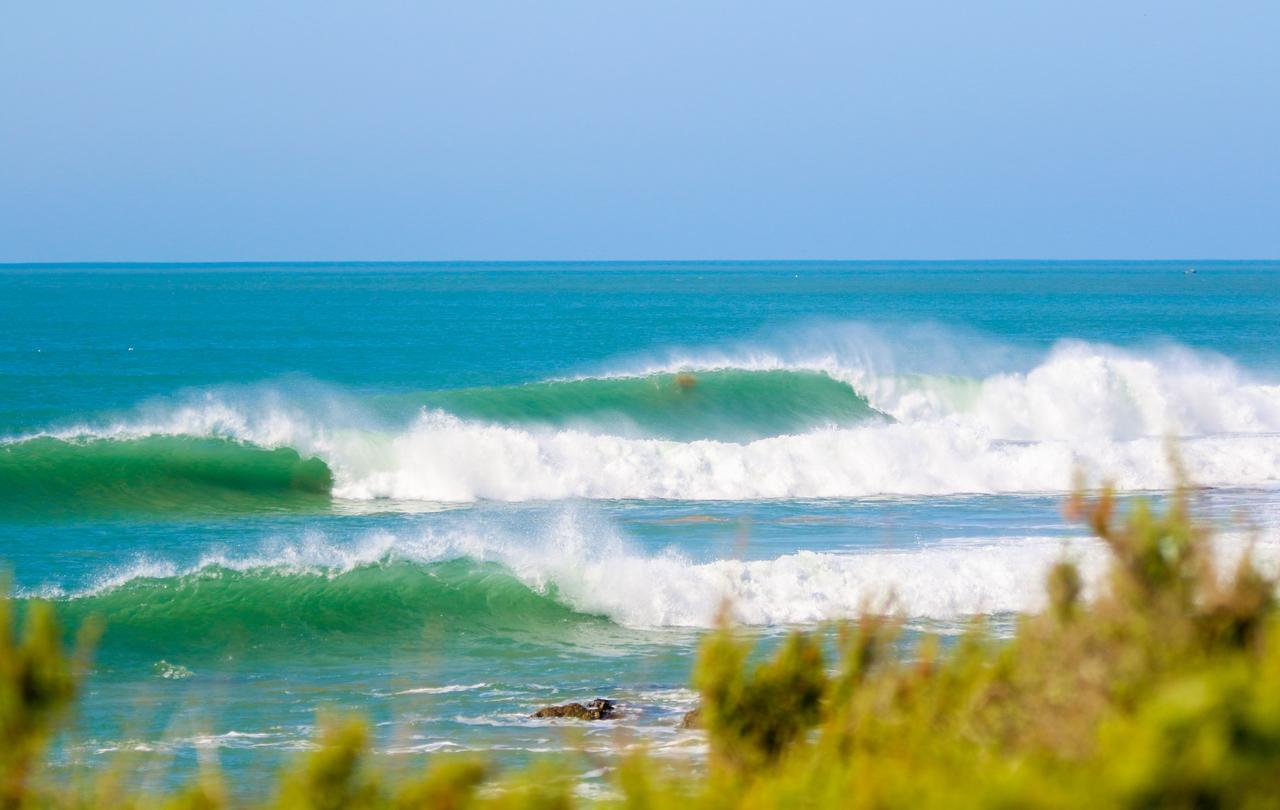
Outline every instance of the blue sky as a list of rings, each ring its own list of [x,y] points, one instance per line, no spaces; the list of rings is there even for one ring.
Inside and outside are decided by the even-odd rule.
[[[63,2],[42,0],[0,8],[0,261],[885,258],[1280,258],[1280,3],[1089,2],[535,2]]]

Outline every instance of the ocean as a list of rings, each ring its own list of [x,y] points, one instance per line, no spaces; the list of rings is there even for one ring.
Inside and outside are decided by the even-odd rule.
[[[583,784],[599,780],[612,753],[637,745],[696,763],[706,741],[676,724],[697,701],[688,681],[700,637],[725,614],[767,648],[788,630],[851,617],[868,608],[897,610],[912,631],[953,635],[977,614],[999,624],[1041,604],[1044,571],[1064,555],[1080,561],[1088,585],[1103,575],[1106,554],[1060,512],[1071,488],[1111,482],[1128,498],[1166,498],[1176,452],[1224,557],[1250,547],[1264,568],[1280,564],[1280,263],[1201,262],[635,263],[0,266],[0,557],[18,601],[51,599],[71,626],[97,616],[105,625],[72,729],[59,740],[58,760],[70,766],[122,763],[145,785],[180,782],[213,757],[240,792],[265,792],[278,768],[306,748],[324,712],[361,712],[375,724],[375,746],[387,767],[420,768],[425,758],[473,751],[512,768],[551,752],[590,751]],[[539,706],[600,696],[619,700],[624,718],[595,724],[530,719]]]

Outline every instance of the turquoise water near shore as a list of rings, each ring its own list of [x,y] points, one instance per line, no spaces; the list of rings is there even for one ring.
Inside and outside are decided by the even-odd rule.
[[[210,750],[246,791],[261,790],[281,761],[305,746],[319,709],[356,709],[378,722],[378,749],[393,762],[478,750],[510,765],[581,744],[601,750],[642,741],[674,756],[699,757],[703,741],[674,724],[694,700],[687,681],[697,640],[727,601],[735,618],[768,642],[790,627],[852,616],[864,605],[890,599],[915,628],[953,631],[976,613],[1006,618],[1039,603],[1042,572],[1065,552],[1096,579],[1105,558],[1058,510],[1076,472],[1159,498],[1170,483],[1166,442],[1173,436],[1226,556],[1252,542],[1264,566],[1280,563],[1280,263],[1253,263],[1112,263],[960,263],[94,266],[0,268],[0,554],[20,599],[52,598],[73,622],[98,615],[106,625],[77,725],[60,750],[66,762],[108,762],[124,753],[153,758],[158,779],[183,779]],[[539,704],[602,695],[622,700],[629,716],[619,724],[582,728],[527,717]]]

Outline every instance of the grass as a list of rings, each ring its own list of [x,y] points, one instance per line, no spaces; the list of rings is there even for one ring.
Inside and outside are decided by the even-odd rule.
[[[1092,600],[1083,600],[1081,575],[1070,562],[1059,562],[1047,576],[1048,605],[1041,613],[1020,617],[1012,639],[997,640],[978,619],[955,645],[927,636],[903,655],[898,619],[872,613],[841,627],[838,655],[827,661],[818,633],[794,632],[773,657],[753,666],[750,645],[727,626],[705,637],[693,679],[703,698],[699,717],[711,746],[707,766],[696,771],[656,765],[642,754],[625,757],[616,773],[614,798],[577,797],[572,778],[552,763],[524,773],[502,774],[483,761],[438,755],[419,776],[386,776],[371,757],[368,726],[358,718],[328,718],[315,749],[279,776],[275,808],[564,808],[599,805],[644,809],[680,808],[1065,807],[1272,808],[1280,806],[1280,623],[1275,584],[1260,573],[1247,555],[1229,572],[1216,568],[1205,532],[1190,516],[1184,491],[1161,513],[1141,501],[1121,516],[1109,491],[1095,497],[1073,496],[1067,514],[1085,523],[1111,551],[1110,576]],[[46,765],[49,743],[75,702],[92,628],[69,649],[50,606],[33,606],[17,634],[10,604],[1,603],[0,625],[0,807],[232,807],[217,770],[209,769],[178,795],[132,795],[111,772],[66,784]]]

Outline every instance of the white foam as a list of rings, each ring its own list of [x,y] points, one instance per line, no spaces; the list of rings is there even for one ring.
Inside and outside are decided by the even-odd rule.
[[[909,616],[947,619],[980,613],[1031,610],[1042,604],[1044,574],[1065,554],[1078,558],[1090,582],[1104,569],[1106,556],[1092,541],[1045,538],[1001,538],[987,542],[840,553],[801,551],[768,560],[719,560],[698,564],[673,551],[652,555],[638,555],[618,538],[602,538],[576,524],[580,518],[572,514],[564,516],[560,530],[539,547],[488,549],[470,548],[470,553],[499,558],[534,588],[553,583],[562,599],[579,611],[602,614],[629,626],[711,627],[726,605],[735,621],[753,626],[804,623],[856,616],[868,609],[889,608]]]
[[[481,499],[514,501],[574,498],[723,500],[1061,491],[1069,489],[1078,468],[1132,490],[1165,489],[1172,483],[1164,438],[1010,441],[960,417],[919,423],[818,430],[801,435],[775,437],[747,443],[631,439],[570,431],[539,431],[463,421],[441,413],[426,413],[409,429],[372,452],[367,444],[354,453],[335,443],[326,455],[335,473],[335,496],[363,500],[376,498],[469,501]],[[1206,486],[1266,486],[1280,481],[1280,435],[1223,435],[1183,439],[1178,446],[1193,481]]]
[[[1027,372],[998,372],[981,379],[914,372],[876,343],[876,332],[862,328],[834,330],[846,343],[809,337],[782,351],[751,347],[700,354],[683,354],[629,368],[628,373],[725,368],[814,370],[847,382],[898,423],[822,430],[743,443],[709,441],[679,442],[607,436],[575,430],[542,431],[463,421],[443,413],[425,413],[409,428],[377,444],[347,436],[328,441],[322,451],[335,467],[338,496],[359,499],[384,497],[449,501],[584,498],[731,499],[1056,491],[1068,489],[1078,468],[1126,489],[1161,489],[1171,485],[1165,440],[1175,436],[1192,480],[1207,486],[1265,486],[1280,482],[1280,387],[1256,381],[1225,358],[1174,347],[1142,353],[1077,341],[1063,341]]]
[[[475,690],[488,687],[489,683],[481,683],[472,684],[459,684],[431,687],[419,687],[402,690],[391,693],[394,696],[420,694],[436,695]]]
[[[1009,358],[993,347],[953,339],[951,348],[893,352],[894,337],[857,324],[815,329],[774,345],[679,353],[602,371],[603,376],[717,368],[813,370],[847,382],[897,423],[826,429],[747,442],[661,440],[609,435],[585,430],[515,427],[464,420],[442,412],[423,412],[405,426],[378,425],[345,397],[308,397],[305,405],[270,390],[232,396],[211,392],[171,407],[152,406],[135,419],[100,427],[79,426],[53,434],[64,438],[94,436],[122,438],[155,434],[221,436],[269,447],[288,446],[325,459],[335,475],[334,496],[354,501],[389,499],[441,502],[583,498],[720,500],[1064,491],[1071,488],[1077,469],[1128,490],[1164,489],[1172,483],[1165,444],[1173,436],[1193,482],[1213,487],[1264,487],[1280,484],[1280,386],[1255,379],[1225,358],[1174,346],[1141,352],[1079,341],[1063,341],[1027,369],[954,377],[962,367],[987,368]]]
[[[815,371],[848,383],[878,410],[906,423],[926,422],[959,414],[998,439],[1073,439],[1084,435],[1114,439],[1169,435],[1188,436],[1238,432],[1280,433],[1280,386],[1255,379],[1224,356],[1173,345],[1140,351],[1064,338],[1021,371],[995,367],[1000,363],[1017,364],[1010,351],[971,336],[959,336],[935,329],[902,336],[863,324],[824,324],[783,339],[707,351],[675,351],[661,357],[617,365],[600,373],[607,377],[726,369]]]
[[[460,558],[499,564],[535,591],[552,593],[579,612],[606,616],[620,624],[637,627],[710,627],[726,604],[737,622],[753,625],[782,625],[854,617],[868,609],[895,611],[911,618],[952,619],[977,614],[1032,611],[1044,605],[1044,579],[1050,567],[1065,557],[1079,563],[1089,595],[1102,579],[1109,557],[1098,541],[1087,538],[1021,537],[971,538],[902,549],[876,548],[845,553],[801,551],[765,560],[717,560],[700,564],[673,550],[647,554],[638,551],[608,523],[578,508],[566,508],[544,525],[490,526],[477,519],[471,525],[399,536],[380,530],[348,543],[313,535],[295,544],[277,540],[247,555],[210,554],[178,573],[216,575],[220,569],[334,577],[358,567],[409,561],[426,564]],[[1274,527],[1257,539],[1231,533],[1214,538],[1214,550],[1224,570],[1229,570],[1247,547],[1268,574],[1280,574],[1280,533]],[[114,571],[80,595],[99,593],[131,580],[130,570]],[[486,684],[421,687],[404,692],[437,694],[481,688]],[[156,564],[147,560],[132,571],[138,576],[153,576]]]

